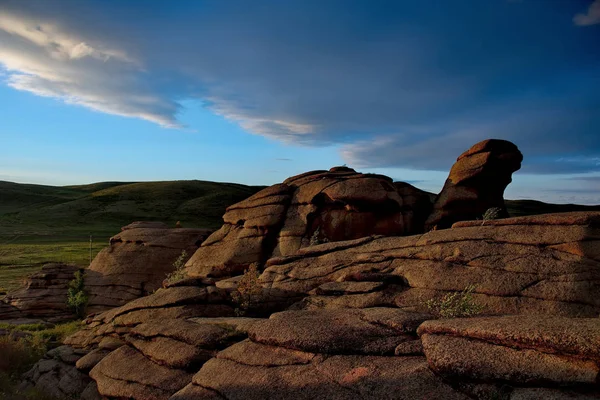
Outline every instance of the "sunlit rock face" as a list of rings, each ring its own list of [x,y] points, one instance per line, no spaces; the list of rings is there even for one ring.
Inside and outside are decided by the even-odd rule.
[[[515,144],[505,140],[489,139],[476,144],[458,157],[457,161],[453,166],[442,190],[438,196],[433,207],[433,211],[427,220],[425,226],[425,230],[436,228],[448,228],[454,223],[460,221],[481,219],[482,215],[490,208],[496,207],[500,209],[499,217],[507,217],[503,195],[506,188],[512,180],[512,173],[520,169],[523,156]]]
[[[122,228],[122,232],[112,237],[108,247],[99,252],[86,271],[85,278],[85,288],[89,295],[88,312],[96,312],[122,305],[139,297],[144,296],[160,288],[168,273],[172,272],[175,268],[173,264],[185,252],[183,262],[187,261],[200,245],[210,234],[212,230],[189,228],[169,228],[164,224],[153,222],[135,222]]]
[[[187,264],[188,274],[193,277],[219,277],[239,274],[252,263],[265,263],[270,257],[294,255],[300,249],[316,244],[354,239],[372,235],[394,236],[412,234],[422,230],[422,222],[429,211],[429,195],[407,184],[396,184],[387,176],[359,173],[348,167],[337,167],[326,171],[313,171],[289,178],[282,183],[274,185],[227,209],[223,227],[208,238]]]

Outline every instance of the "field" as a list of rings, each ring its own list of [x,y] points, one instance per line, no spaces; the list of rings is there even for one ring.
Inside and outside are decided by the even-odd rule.
[[[37,270],[45,263],[54,261],[71,263],[86,267],[90,259],[90,236],[92,236],[92,258],[107,245],[110,237],[119,232],[121,227],[137,220],[161,221],[173,226],[179,221],[183,227],[219,228],[222,223],[222,216],[226,207],[248,197],[262,188],[237,184],[195,181],[141,182],[137,183],[107,182],[81,186],[58,187],[22,184],[0,181],[0,292],[18,287],[24,277]]]

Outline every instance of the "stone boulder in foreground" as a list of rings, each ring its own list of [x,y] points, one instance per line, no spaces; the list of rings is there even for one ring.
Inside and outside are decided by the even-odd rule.
[[[450,173],[442,190],[435,201],[432,212],[425,223],[425,230],[449,228],[452,224],[459,221],[480,219],[489,208],[499,208],[501,211],[498,217],[508,217],[504,203],[503,193],[506,187],[512,180],[512,173],[520,169],[523,157],[517,146],[506,140],[489,139],[478,143],[459,156],[456,162],[452,167]]]
[[[89,295],[88,312],[96,312],[122,305],[130,301],[148,294],[161,287],[163,281],[169,273],[174,270],[173,263],[185,252],[184,262],[191,257],[211,231],[206,229],[184,228],[177,228],[169,229],[163,223],[136,222],[122,228],[122,232],[112,237],[108,247],[99,252],[86,271],[85,280],[85,288]]]

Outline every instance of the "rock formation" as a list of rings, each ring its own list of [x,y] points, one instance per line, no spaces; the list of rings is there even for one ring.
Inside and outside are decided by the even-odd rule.
[[[314,171],[289,178],[281,184],[274,185],[259,192],[247,199],[228,208],[225,215],[223,227],[208,238],[187,264],[188,275],[192,277],[221,277],[241,274],[252,262],[262,264],[272,257],[292,255],[301,249],[319,243],[342,241],[377,234],[392,236],[410,234],[421,231],[422,227],[415,224],[415,220],[423,220],[428,210],[423,204],[424,192],[409,185],[403,186],[400,192],[390,178],[379,175],[358,173],[348,167],[337,167],[327,171]]]
[[[53,357],[47,357],[26,374],[23,387],[59,388],[65,397],[76,389],[83,399],[185,400],[216,399],[472,399],[485,400],[600,399],[600,212],[582,212],[454,223],[451,228],[419,233],[431,205],[430,194],[377,175],[363,175],[344,167],[300,175],[268,188],[226,210],[224,226],[207,239],[185,266],[188,278],[167,284],[149,295],[87,318],[82,330],[69,337]],[[476,199],[495,207],[495,195],[501,195],[521,153],[502,141],[487,141],[473,147],[459,159],[451,181],[438,198],[432,216],[444,214],[440,227],[468,216],[457,204],[443,199],[459,199],[460,191],[476,195],[464,197],[466,204]],[[172,233],[143,226],[125,230],[111,240],[111,251],[121,251],[121,263],[133,262],[141,249],[159,260],[161,252],[174,250],[172,245],[160,247]],[[459,292],[472,285],[474,301],[483,307],[483,315],[474,318],[436,319],[427,306],[426,301]],[[243,284],[240,275],[252,263],[260,264],[259,277],[253,282],[261,303],[242,310],[230,293]],[[485,185],[482,178],[498,176],[496,187]],[[175,252],[160,260],[171,262]]]
[[[386,306],[423,309],[425,300],[452,291],[460,291],[471,285],[475,285],[475,298],[485,306],[486,314],[543,313],[571,316],[597,316],[600,312],[600,301],[597,295],[600,290],[600,213],[563,213],[491,221],[482,227],[480,222],[456,224],[452,229],[435,231],[421,235],[406,237],[372,237],[343,242],[325,244],[300,250],[295,256],[270,259],[261,278],[264,286],[272,291],[272,295],[284,297],[313,295],[304,299],[296,308],[333,307],[361,307]],[[338,289],[331,289],[332,282],[337,282]]]
[[[505,188],[512,180],[512,173],[520,169],[523,158],[521,153],[513,143],[503,140],[489,139],[476,144],[458,157],[457,162],[453,165],[447,180],[433,207],[433,211],[427,220],[424,229],[428,231],[435,227],[439,228],[448,228],[454,223],[459,221],[480,219],[487,209],[495,207],[502,210],[499,217],[507,217],[503,196]]]
[[[40,271],[33,274],[27,278],[23,287],[7,294],[3,300],[6,305],[0,307],[0,320],[9,320],[27,318],[43,319],[48,321],[55,322],[72,319],[74,315],[67,305],[67,296],[68,284],[74,277],[75,272],[81,270],[77,266],[58,263],[51,263],[43,266]],[[12,309],[12,312],[3,312],[2,309]]]
[[[161,287],[164,280],[168,274],[174,270],[173,264],[185,250],[186,255],[183,261],[187,261],[212,231],[204,229],[180,228],[170,229],[161,223],[153,222],[136,222],[122,228],[122,232],[112,237],[108,247],[99,252],[86,271],[85,280],[85,288],[89,295],[88,312],[96,312],[122,305],[130,301],[148,294]]]
[[[66,345],[85,357],[75,363],[79,372],[87,372],[96,383],[100,395],[110,398],[163,399],[314,398],[319,392],[328,398],[379,398],[412,399],[422,394],[431,399],[503,398],[516,400],[546,396],[581,399],[597,398],[598,355],[596,347],[600,346],[600,304],[597,298],[600,281],[600,213],[566,213],[490,221],[482,226],[480,222],[462,222],[449,229],[408,237],[371,237],[307,246],[291,256],[271,258],[261,276],[265,304],[295,304],[287,311],[274,314],[268,319],[233,317],[235,305],[222,282],[190,280],[89,318],[84,329],[67,339]],[[457,292],[472,284],[476,286],[474,299],[484,306],[484,318],[436,320],[426,312],[425,301],[453,291]]]

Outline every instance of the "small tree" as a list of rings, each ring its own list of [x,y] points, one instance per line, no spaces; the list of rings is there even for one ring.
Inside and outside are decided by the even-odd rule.
[[[474,300],[472,295],[476,286],[470,285],[463,290],[464,291],[448,293],[440,299],[431,299],[426,302],[426,305],[431,313],[439,317],[446,318],[452,318],[471,317],[481,313],[484,307]]]
[[[175,261],[174,261],[172,265],[174,269],[171,273],[167,274],[166,281],[170,284],[178,282],[185,279],[187,275],[185,268],[185,263],[188,257],[187,253],[184,249]]]
[[[262,286],[259,280],[260,273],[258,270],[258,263],[252,263],[244,273],[238,284],[237,288],[231,295],[233,302],[239,306],[235,309],[236,315],[244,315],[249,309],[260,301],[262,297]]]
[[[85,309],[87,305],[89,298],[84,286],[84,273],[81,271],[76,271],[74,275],[74,279],[70,281],[68,285],[67,298],[67,304],[70,309],[79,317],[83,317],[85,313]]]

